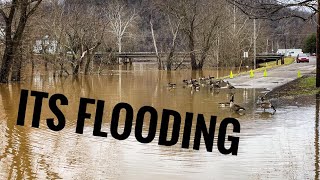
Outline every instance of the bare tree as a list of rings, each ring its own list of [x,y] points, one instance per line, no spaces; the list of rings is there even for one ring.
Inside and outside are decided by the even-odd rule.
[[[181,17],[176,19],[178,20],[174,22],[170,16],[168,14],[168,19],[170,31],[171,32],[172,40],[170,44],[169,52],[167,58],[167,70],[171,70],[172,69],[173,59],[174,54],[176,49],[178,33],[182,30],[180,29],[183,18]]]
[[[103,38],[104,30],[107,23],[102,23],[101,15],[95,12],[99,12],[96,7],[91,6],[87,6],[83,7],[82,5],[77,6],[73,5],[68,7],[69,9],[65,19],[64,20],[65,25],[64,32],[65,39],[63,42],[65,50],[66,49],[65,53],[71,54],[71,58],[69,61],[71,65],[73,75],[76,75],[80,73],[80,68],[84,67],[85,74],[87,74],[89,69],[89,65],[96,50],[100,45]],[[87,60],[85,64],[85,57],[87,57]]]
[[[168,5],[171,13],[177,18],[182,20],[181,25],[181,30],[186,37],[187,41],[187,45],[191,62],[191,66],[193,70],[202,69],[206,59],[209,51],[212,47],[214,41],[217,36],[217,33],[220,25],[223,20],[223,14],[221,10],[223,6],[224,1],[211,2],[199,0],[183,0],[173,1],[167,0],[166,2]],[[207,13],[201,13],[205,11]]]
[[[121,1],[113,1],[108,4],[108,6],[106,10],[107,16],[110,23],[111,32],[114,34],[117,40],[118,49],[118,53],[122,53],[122,41],[125,36],[131,35],[127,32],[129,27],[133,24],[134,20],[138,16],[134,8],[131,12],[129,7],[121,3]],[[119,59],[119,64],[120,62],[120,57]]]
[[[264,43],[264,35],[267,29],[264,21],[257,21],[256,37],[252,37],[253,31],[253,21],[246,15],[240,11],[233,5],[227,5],[225,9],[227,18],[226,19],[226,23],[227,28],[222,29],[221,36],[224,40],[224,41],[220,43],[224,46],[221,47],[221,52],[220,54],[225,57],[222,58],[226,65],[233,67],[239,66],[239,72],[243,64],[252,66],[252,63],[248,61],[243,62],[243,52],[248,52],[252,58],[251,54],[254,54],[252,46],[254,41],[258,41],[258,51],[262,48],[260,48]]]

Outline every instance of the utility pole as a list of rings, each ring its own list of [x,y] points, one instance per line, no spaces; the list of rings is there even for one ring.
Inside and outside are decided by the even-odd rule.
[[[217,58],[216,56],[217,62],[216,70],[217,72],[217,78],[219,78],[219,48],[220,42],[219,38],[220,34],[219,32],[217,39]]]
[[[287,35],[285,31],[284,35],[285,39],[285,56],[289,56],[288,50],[287,47]]]
[[[268,53],[269,40],[267,39],[266,49],[266,53]]]
[[[234,9],[233,14],[233,25],[234,33],[233,31],[235,37],[236,31],[236,7],[234,4],[234,8],[233,11]]]
[[[253,23],[254,21],[254,34],[253,32],[254,39],[253,37],[254,45],[254,69],[256,69],[256,19],[254,19]]]
[[[320,37],[319,39],[320,33],[320,6],[319,8],[320,4],[320,0],[318,0],[318,12],[317,23],[317,27],[316,44],[316,87],[320,87]]]

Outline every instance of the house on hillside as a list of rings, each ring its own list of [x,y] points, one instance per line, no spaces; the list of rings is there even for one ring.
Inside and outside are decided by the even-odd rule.
[[[49,54],[53,54],[57,52],[57,48],[58,42],[55,40],[50,39],[48,35],[45,36],[41,39],[40,40],[36,40],[33,51],[35,52],[33,53],[42,54],[46,53]]]

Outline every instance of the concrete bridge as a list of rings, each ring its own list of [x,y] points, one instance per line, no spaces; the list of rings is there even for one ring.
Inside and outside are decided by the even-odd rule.
[[[273,61],[276,61],[277,66],[278,64],[278,60],[280,60],[280,64],[284,64],[284,55],[271,53],[272,54],[257,54],[256,58],[256,62],[257,64],[262,63]]]
[[[157,60],[156,53],[154,52],[122,52],[120,53],[115,53],[115,55],[117,58],[121,58],[123,63],[142,62],[156,62]],[[279,62],[282,64],[284,64],[284,55],[274,54],[257,54],[256,58],[256,62],[257,64],[266,62],[275,61],[276,61],[278,65],[278,60],[282,60]],[[189,56],[189,52],[176,52],[175,51],[174,56],[182,58],[187,58],[183,61],[186,62],[190,62]],[[166,57],[168,54],[169,53],[161,52],[159,53],[158,53],[160,57]],[[102,54],[98,53],[100,54],[96,54],[96,56],[101,56]],[[210,55],[211,54],[207,55],[210,56]]]
[[[116,53],[116,57],[122,58],[122,62],[125,63],[139,62],[155,62],[157,61],[157,57],[155,52],[123,52],[121,53]],[[175,51],[174,56],[182,58],[188,58],[189,57],[189,53],[187,52],[176,52]],[[158,54],[160,58],[168,56],[169,53],[160,52]],[[187,59],[186,60],[185,62],[189,62],[191,60]],[[133,60],[134,59],[136,60]]]

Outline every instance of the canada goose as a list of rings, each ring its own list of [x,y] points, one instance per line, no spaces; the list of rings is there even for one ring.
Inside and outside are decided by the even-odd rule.
[[[220,87],[224,87],[228,85],[227,84],[224,80],[219,79],[221,80],[216,81],[216,82]]]
[[[209,78],[204,77],[200,77],[199,80],[200,84],[204,85],[208,84]]]
[[[234,103],[234,95],[232,95],[230,101],[230,110],[234,110],[232,111],[237,112],[239,113],[245,111],[245,108],[242,107]]]
[[[198,80],[196,79],[191,79],[191,82],[194,83],[198,83]]]
[[[186,86],[192,87],[194,81],[192,79],[188,80],[187,81],[186,79],[182,81],[185,83],[185,87]]]
[[[168,88],[175,88],[176,86],[176,84],[172,83],[169,82],[167,85]]]
[[[212,88],[216,88],[214,89],[218,88],[222,88],[215,82],[210,82],[211,89]]]
[[[273,106],[269,100],[265,100],[264,97],[259,98],[261,99],[260,107],[264,109],[265,112],[265,109],[270,109],[271,107],[274,111],[275,113],[276,111],[276,110],[274,106]]]
[[[209,78],[203,77],[199,77],[200,82],[201,81],[204,81],[208,79]]]
[[[187,85],[191,84],[191,81],[187,80],[188,79],[184,79],[183,82],[184,83]]]
[[[197,91],[201,90],[200,89],[200,85],[196,83],[193,83],[192,85],[192,89],[196,90]]]
[[[227,88],[230,89],[234,89],[236,88],[227,81]]]

